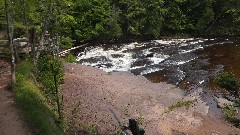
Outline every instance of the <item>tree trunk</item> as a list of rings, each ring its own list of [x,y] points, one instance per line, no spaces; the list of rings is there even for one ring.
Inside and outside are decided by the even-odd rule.
[[[32,44],[31,48],[31,51],[34,58],[35,58],[36,54],[35,56],[35,35],[36,31],[34,26],[31,31],[31,37],[30,35]]]
[[[57,79],[57,74],[54,70],[54,68],[53,64],[51,64],[52,72],[54,73],[53,77],[54,77],[55,93],[56,93],[57,101],[56,100],[57,104],[57,108],[59,117],[59,121],[62,117],[61,112],[61,106],[60,108],[61,104],[59,98],[59,93]]]
[[[11,32],[10,27],[10,20],[9,5],[8,0],[5,0],[5,8],[7,23],[7,32],[8,34],[9,48],[11,56],[11,82],[13,86],[16,82],[15,69],[15,61],[14,52],[13,43],[12,34],[9,32]]]

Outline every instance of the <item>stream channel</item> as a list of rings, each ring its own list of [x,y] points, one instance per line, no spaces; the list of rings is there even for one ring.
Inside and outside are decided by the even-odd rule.
[[[149,41],[124,44],[112,44],[90,45],[78,52],[77,60],[78,64],[81,64],[89,66],[97,67],[107,72],[129,71],[136,75],[140,75],[144,76],[153,83],[158,83],[164,81],[172,84],[184,90],[187,96],[191,96],[199,98],[204,104],[204,108],[208,108],[206,114],[210,111],[212,115],[218,116],[222,115],[217,107],[216,97],[223,98],[224,92],[212,83],[212,78],[220,72],[225,71],[230,71],[240,77],[240,72],[239,68],[240,62],[239,54],[240,50],[240,39],[238,38],[227,39],[219,38],[212,39],[196,38],[189,38],[187,39],[153,40]]]

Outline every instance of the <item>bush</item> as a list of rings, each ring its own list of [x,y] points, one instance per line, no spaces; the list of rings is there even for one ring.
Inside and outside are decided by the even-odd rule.
[[[185,107],[187,111],[191,105],[193,102],[194,101],[188,100],[181,100],[179,101],[175,104],[168,107],[169,111],[173,111],[173,110],[178,108]]]
[[[240,120],[237,116],[238,113],[237,108],[231,105],[228,105],[224,106],[223,110],[224,116],[228,121],[234,124],[234,126],[239,127],[240,125]]]
[[[62,99],[60,98],[62,97],[61,92],[61,86],[64,82],[64,74],[63,65],[61,61],[48,53],[49,52],[43,51],[42,51],[37,61],[37,79],[42,85],[48,100],[52,103],[52,106],[55,106],[58,108],[56,109],[53,107],[52,108],[57,112],[59,117],[59,121],[62,121],[63,119],[62,115],[63,113]]]
[[[240,95],[239,94],[240,82],[238,78],[236,77],[235,76],[233,73],[228,72],[224,72],[219,74],[214,78],[214,83],[215,83],[220,86],[220,87],[225,89],[229,91],[236,96]]]
[[[223,111],[225,117],[229,120],[231,120],[235,119],[235,118],[237,114],[237,109],[233,106],[227,105],[229,106],[224,106]]]
[[[53,111],[51,111],[46,99],[41,92],[34,82],[34,79],[31,72],[33,68],[32,64],[28,62],[24,61],[17,65],[16,75],[17,79],[16,84],[14,87],[15,97],[17,105],[23,110],[25,115],[24,115],[26,119],[35,130],[34,130],[37,135],[44,135],[63,134],[60,132],[62,132],[61,128],[57,126],[56,120],[56,116]]]
[[[64,76],[63,65],[60,60],[55,59],[55,58],[47,53],[48,52],[43,51],[40,55],[38,60],[37,61],[37,79],[44,87],[46,94],[51,95],[52,93],[54,97],[55,92],[54,75],[55,74],[57,74],[57,84],[60,85],[64,83],[63,76]]]
[[[69,63],[76,63],[76,57],[72,54],[71,53],[67,54],[67,56],[65,57],[65,61]]]

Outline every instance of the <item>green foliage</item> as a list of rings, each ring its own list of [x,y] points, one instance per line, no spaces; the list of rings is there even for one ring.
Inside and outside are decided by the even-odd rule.
[[[141,33],[141,29],[144,27],[146,10],[142,2],[139,1],[141,0],[122,0],[118,3],[121,8],[119,9],[124,13],[122,14],[123,18],[122,17],[123,21],[122,27],[123,25],[123,30],[124,34],[129,35],[140,35]]]
[[[166,9],[166,14],[164,19],[165,23],[165,27],[168,29],[176,31],[180,31],[186,29],[188,22],[187,23],[187,18],[186,14],[184,14],[183,10],[180,5],[181,3],[182,5],[185,1],[174,0],[170,0],[165,3]]]
[[[147,35],[156,36],[154,37],[160,36],[161,32],[161,30],[163,26],[164,17],[163,16],[165,13],[166,12],[164,8],[163,10],[163,5],[164,1],[162,0],[154,1],[150,0],[146,0],[145,2],[144,0],[144,7],[146,7],[146,15],[145,21],[146,19],[142,32],[142,34]]]
[[[111,39],[112,37],[113,39],[115,38],[119,38],[122,34],[122,30],[119,22],[120,18],[120,17],[119,13],[120,14],[118,10],[114,5],[113,8],[112,6],[109,13],[109,17],[107,19],[106,30],[107,28],[107,34],[106,32],[107,36]]]
[[[53,36],[60,36],[62,45],[61,47],[65,49],[70,47],[74,43],[87,42],[97,40],[111,40],[127,38],[139,38],[146,37],[150,38],[159,37],[163,35],[195,35],[197,34],[204,35],[223,36],[221,35],[234,36],[240,36],[240,4],[239,0],[231,0],[227,1],[223,0],[152,0],[70,0],[53,0],[49,1],[43,0],[28,0],[22,1],[15,1],[10,3],[11,22],[14,22],[14,37],[19,37],[25,34],[27,29],[36,28],[36,37],[40,37],[41,34],[47,30]],[[4,6],[4,0],[0,0],[0,30],[5,29],[6,24]]]
[[[76,57],[72,54],[71,53],[67,54],[67,56],[65,57],[65,61],[69,63],[76,63]]]
[[[143,125],[144,121],[144,118],[142,116],[141,114],[139,117],[138,116],[136,120],[139,125]]]
[[[203,13],[203,16],[198,20],[196,28],[197,28],[199,32],[201,32],[209,26],[209,23],[213,21],[214,19],[214,12],[212,8],[212,3],[211,1],[207,1],[206,4],[205,9]]]
[[[32,64],[26,61],[22,61],[17,67],[17,75],[16,73],[17,81],[15,86],[14,87],[16,103],[21,107],[25,114],[26,119],[35,130],[36,134],[41,135],[46,135],[61,134],[62,130],[58,127],[56,123],[54,123],[56,117],[49,107],[49,106],[46,101],[47,101],[45,97],[43,95],[40,90],[36,85],[33,80],[32,72],[33,68]]]
[[[53,56],[49,55],[46,51],[42,51],[37,61],[37,80],[40,81],[46,90],[47,93],[50,94],[55,94],[54,77],[53,79],[54,74],[57,74],[57,84],[60,85],[64,83],[63,76],[64,75],[62,62],[61,61],[56,59]]]
[[[114,133],[109,133],[101,134],[99,131],[99,127],[95,125],[87,125],[83,126],[83,131],[86,131],[88,135],[122,135],[126,134],[122,132],[121,129],[116,130]]]
[[[229,120],[231,121],[232,120],[236,119],[236,117],[238,113],[237,112],[237,108],[233,106],[227,105],[229,106],[225,106],[223,109],[224,116]]]
[[[4,8],[5,10],[4,5],[4,0],[0,0],[0,31],[4,29],[4,27],[6,27],[5,15],[5,11]]]
[[[185,107],[187,111],[193,102],[189,100],[182,100],[180,101],[179,101],[175,104],[168,107],[169,111],[173,111],[173,110],[178,108]]]
[[[77,0],[77,2],[75,4],[74,8],[76,20],[77,23],[75,29],[75,33],[77,37],[77,39],[83,42],[93,39],[97,39],[102,36],[106,35],[107,31],[106,26],[109,15],[109,11],[110,5],[109,0],[97,0],[99,1],[93,0],[87,0],[89,1],[83,0]]]
[[[234,124],[234,126],[239,127],[240,125],[240,120],[238,116],[238,113],[237,108],[231,105],[228,105],[223,108],[224,117],[230,122]]]
[[[72,47],[72,46],[75,41],[76,40],[74,40],[69,37],[62,37],[61,40],[61,44],[60,48],[64,49],[68,49]]]
[[[214,78],[214,83],[215,83],[221,87],[226,89],[227,90],[231,92],[236,96],[240,95],[239,94],[240,83],[238,78],[232,73],[226,72],[224,72],[219,74],[215,77]]]
[[[60,97],[61,85],[62,84],[64,83],[64,75],[63,66],[62,62],[53,56],[48,54],[48,52],[44,51],[42,51],[37,61],[36,70],[37,80],[41,83],[49,101],[52,105],[56,107],[57,108],[53,108],[56,113],[58,113],[59,119],[59,121],[62,120],[62,105]]]

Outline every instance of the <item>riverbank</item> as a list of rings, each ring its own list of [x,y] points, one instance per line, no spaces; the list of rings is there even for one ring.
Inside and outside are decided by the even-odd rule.
[[[215,117],[209,113],[209,105],[200,98],[199,99],[201,88],[194,93],[186,95],[182,90],[164,82],[158,83],[152,83],[142,76],[136,76],[128,72],[118,72],[106,73],[99,69],[92,67],[74,64],[65,64],[65,83],[63,87],[64,106],[68,117],[70,118],[73,114],[74,107],[77,115],[75,126],[80,129],[85,126],[95,125],[101,133],[114,132],[118,131],[122,125],[126,125],[129,118],[134,118],[141,121],[142,125],[146,132],[146,135],[161,134],[177,134],[181,133],[198,135],[203,134],[219,134],[225,135],[231,133],[240,133],[240,130]],[[76,105],[80,103],[79,107],[76,112]]]
[[[4,60],[0,60],[0,134],[3,135],[29,135],[33,134],[33,133],[31,129],[27,123],[25,121],[23,116],[24,113],[17,107],[16,102],[14,99],[14,95],[13,91],[10,90],[9,86],[11,82],[10,77],[10,63]]]

